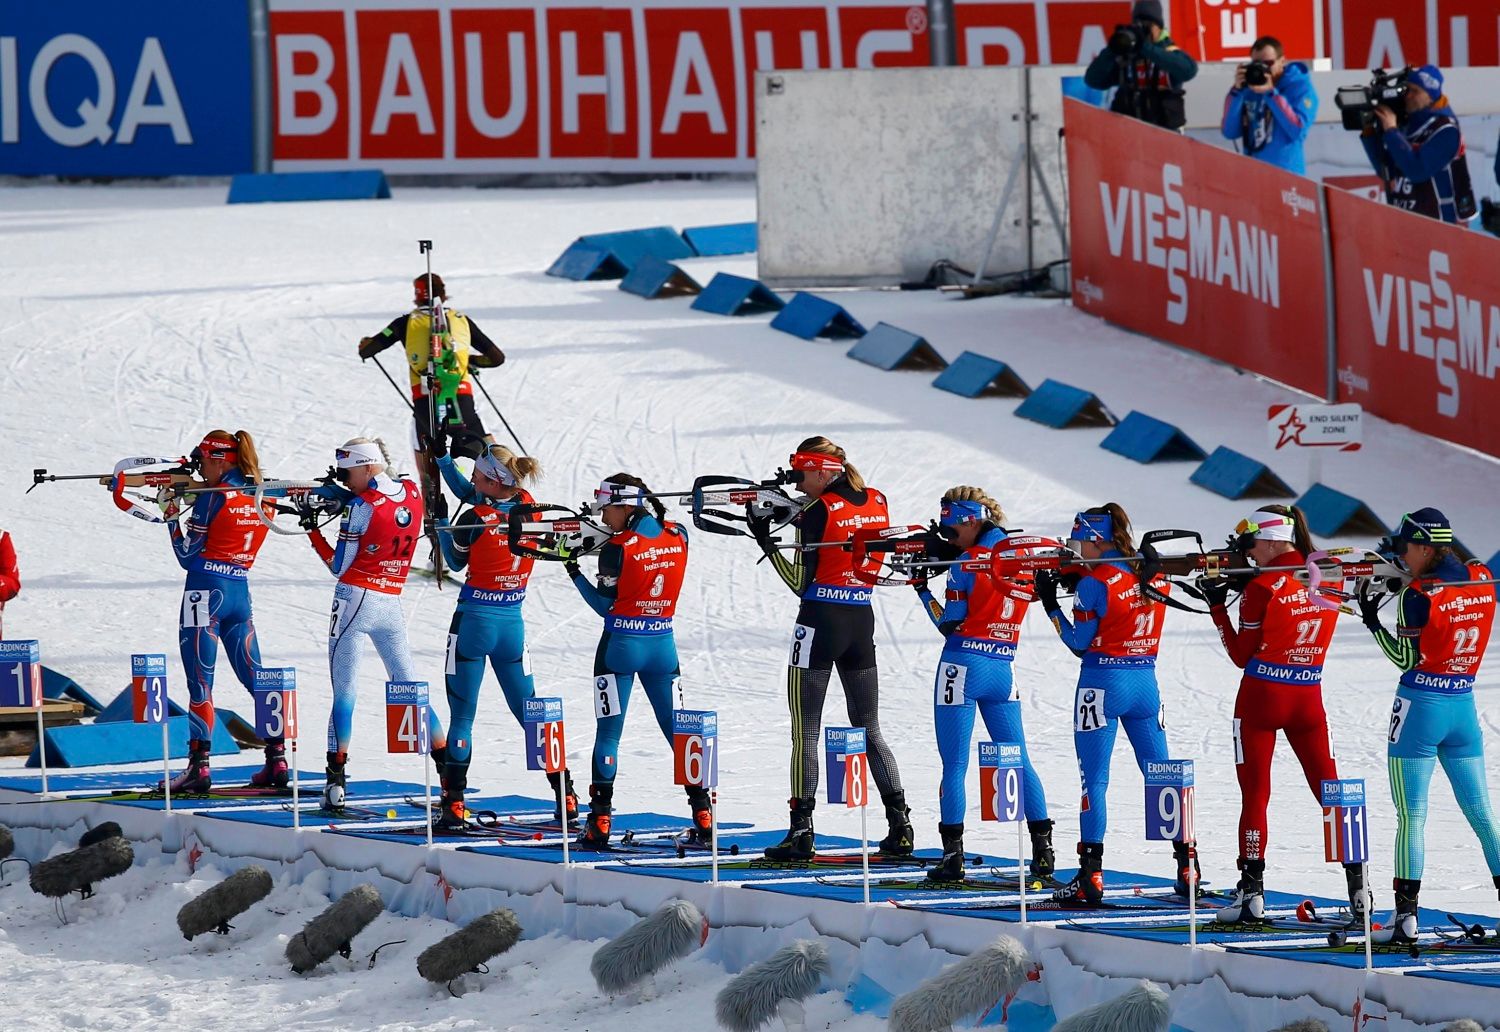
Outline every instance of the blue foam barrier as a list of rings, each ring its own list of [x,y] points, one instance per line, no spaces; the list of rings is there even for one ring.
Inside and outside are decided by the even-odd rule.
[[[279,202],[377,199],[388,199],[392,196],[384,172],[379,169],[329,172],[251,173],[236,174],[232,179],[227,200],[228,204]]]
[[[849,357],[886,371],[900,369],[923,370],[943,370],[948,364],[924,337],[880,321],[846,353]]]
[[[767,312],[780,311],[787,304],[782,298],[759,281],[721,272],[716,275],[693,302],[691,307],[696,310],[727,316],[739,316]]]
[[[133,718],[132,690],[128,686],[118,694],[95,718],[95,723],[131,722]],[[169,697],[167,700],[169,717],[185,716],[187,711],[181,706]]]
[[[557,258],[547,271],[547,275],[576,281],[620,279],[629,270],[615,255],[608,250],[575,242]]]
[[[691,227],[683,230],[682,236],[699,256],[720,256],[755,253],[757,246],[757,224],[753,222]]]
[[[578,238],[575,244],[609,252],[628,270],[643,258],[649,256],[670,260],[695,257],[695,251],[676,230],[666,226],[658,226],[637,229],[585,235]]]
[[[704,289],[699,283],[675,264],[655,256],[648,255],[640,259],[621,280],[619,284],[620,290],[648,299],[697,295]]]
[[[809,293],[798,291],[770,323],[772,328],[810,341],[819,336],[833,338],[863,337],[866,333],[865,328],[840,305]]]
[[[243,748],[262,748],[265,744],[256,731],[253,724],[235,711],[221,706],[215,706],[216,723],[224,727],[235,741]]]
[[[1254,498],[1293,498],[1296,493],[1290,486],[1262,462],[1220,445],[1190,476],[1190,482],[1229,499]]]
[[[1313,485],[1296,503],[1306,516],[1309,528],[1316,535],[1328,537],[1366,533],[1376,536],[1387,534],[1387,527],[1364,502],[1320,483]]]
[[[96,723],[45,728],[43,735],[49,767],[68,768],[161,760],[162,740],[159,725],[118,722]],[[171,758],[187,757],[188,720],[186,716],[170,717],[168,735]],[[216,724],[211,740],[211,755],[238,755],[239,747],[223,724]],[[26,767],[39,767],[41,742],[28,758]]]
[[[1097,396],[1091,392],[1048,378],[1014,410],[1014,415],[1031,420],[1056,429],[1078,426],[1114,426],[1119,422]]]
[[[1007,363],[966,350],[933,381],[932,386],[968,398],[984,396],[1013,396],[1026,397],[1033,391]]]
[[[1497,566],[1500,566],[1500,551],[1498,551],[1487,561],[1486,566],[1493,571],[1497,569]]]
[[[1178,427],[1133,409],[1100,443],[1100,447],[1143,464],[1161,461],[1195,461],[1205,459],[1206,453]]]
[[[101,712],[104,708],[103,704],[69,677],[53,669],[42,666],[42,692],[46,699],[78,701],[85,706],[86,716]]]

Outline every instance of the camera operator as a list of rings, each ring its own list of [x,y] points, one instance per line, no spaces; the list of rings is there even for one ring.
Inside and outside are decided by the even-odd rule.
[[[1405,79],[1406,91],[1401,99],[1405,122],[1387,103],[1376,104],[1371,122],[1364,128],[1361,139],[1371,163],[1385,183],[1387,204],[1450,223],[1463,223],[1474,216],[1476,209],[1458,121],[1442,92],[1443,75],[1435,65],[1425,65],[1409,72]]]
[[[1161,0],[1136,0],[1131,11],[1131,24],[1117,26],[1106,47],[1088,66],[1084,78],[1089,87],[1100,90],[1118,88],[1109,109],[1164,128],[1180,131],[1186,122],[1183,85],[1197,74],[1197,65],[1193,58],[1175,46],[1166,32]]]
[[[1281,41],[1266,35],[1255,41],[1250,52],[1250,62],[1238,66],[1233,86],[1226,97],[1221,130],[1226,139],[1239,140],[1244,154],[1298,174],[1305,174],[1303,144],[1317,114],[1319,104],[1306,64],[1286,61]]]

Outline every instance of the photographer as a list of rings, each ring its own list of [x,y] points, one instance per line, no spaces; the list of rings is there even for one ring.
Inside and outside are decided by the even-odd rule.
[[[1385,103],[1375,105],[1370,123],[1364,128],[1361,139],[1371,163],[1385,183],[1387,204],[1450,223],[1461,224],[1474,216],[1476,209],[1458,121],[1442,92],[1443,75],[1434,65],[1425,65],[1405,75],[1405,91],[1401,98],[1405,119]]]
[[[1306,64],[1286,61],[1282,44],[1273,37],[1266,36],[1256,40],[1251,49],[1249,62],[1238,67],[1234,83],[1225,100],[1222,133],[1226,138],[1240,141],[1243,153],[1294,173],[1305,174],[1303,143],[1316,118],[1319,103]]]
[[[1088,66],[1083,79],[1090,88],[1101,90],[1118,89],[1109,109],[1170,130],[1180,130],[1186,123],[1183,85],[1197,74],[1197,64],[1189,55],[1176,47],[1166,33],[1162,5],[1158,0],[1136,0],[1131,11],[1132,24],[1117,26],[1106,47]]]

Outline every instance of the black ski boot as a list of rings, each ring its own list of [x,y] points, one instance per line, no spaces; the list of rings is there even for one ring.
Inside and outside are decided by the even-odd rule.
[[[965,881],[965,865],[966,857],[963,838],[964,830],[963,822],[951,825],[939,823],[938,828],[942,845],[943,853],[941,861],[927,871],[927,877],[930,881],[940,883],[957,883]]]
[[[814,797],[789,799],[790,813],[789,831],[781,842],[766,849],[764,855],[766,859],[776,861],[810,861],[816,857],[814,836],[813,813],[816,801]]]
[[[445,764],[439,808],[434,823],[434,830],[441,832],[460,832],[467,826],[467,812],[465,803],[468,763],[449,761]]]
[[[1371,943],[1384,945],[1407,945],[1417,942],[1418,922],[1418,897],[1421,884],[1420,880],[1398,879],[1393,880],[1395,896],[1395,909],[1382,928],[1372,931]]]
[[[569,771],[565,771],[546,774],[548,781],[552,788],[552,797],[555,801],[558,796],[558,788],[559,780],[563,780],[563,802],[566,814],[566,826],[571,829],[577,824],[579,814],[577,794]],[[555,808],[553,816],[562,824],[563,818]]]
[[[692,825],[688,832],[689,841],[706,846],[710,845],[713,837],[714,817],[712,804],[709,792],[705,789],[695,786],[688,786],[686,790],[692,817]]]
[[[347,752],[330,752],[326,754],[325,785],[322,795],[322,808],[333,813],[342,813],[345,804],[347,776],[346,772]]]
[[[208,793],[211,789],[210,753],[211,743],[206,740],[190,740],[188,758],[184,770],[169,781],[172,793],[193,794]],[[157,790],[162,792],[168,783],[164,780],[157,783]]]
[[[1103,844],[1080,842],[1077,847],[1080,860],[1079,871],[1071,881],[1052,893],[1052,900],[1062,904],[1082,904],[1095,905],[1103,902],[1104,884],[1102,869]]]
[[[1345,864],[1344,868],[1350,905],[1351,924],[1363,924],[1364,916],[1367,911],[1373,915],[1374,902],[1372,893],[1365,884],[1363,866],[1359,864]],[[1497,885],[1500,885],[1500,878],[1496,878]]]
[[[1032,845],[1032,852],[1030,862],[1030,875],[1032,880],[1043,886],[1052,881],[1055,873],[1055,855],[1052,840],[1053,821],[1049,819],[1027,822]]]
[[[582,834],[577,841],[577,846],[582,849],[593,850],[602,850],[608,848],[612,824],[612,808],[613,786],[611,782],[603,784],[590,784],[590,811]]]
[[[1263,920],[1265,911],[1264,890],[1264,878],[1265,860],[1239,858],[1237,865],[1241,873],[1234,896],[1231,902],[1217,911],[1215,917],[1216,923],[1233,924],[1257,924]]]
[[[914,848],[914,834],[909,818],[910,811],[905,804],[904,792],[896,792],[882,798],[889,832],[879,843],[877,852],[882,856],[903,858],[912,856]]]
[[[448,763],[448,754],[445,746],[432,748],[429,754],[434,764],[440,792],[440,806],[446,807],[448,800],[448,796],[446,780],[446,774]]]
[[[289,770],[285,752],[284,739],[267,739],[265,747],[265,762],[263,768],[250,777],[249,785],[254,788],[285,789],[289,784]]]
[[[1191,891],[1196,891],[1197,897],[1202,898],[1204,893],[1195,841],[1172,843],[1175,861],[1175,870],[1174,893],[1186,899]]]

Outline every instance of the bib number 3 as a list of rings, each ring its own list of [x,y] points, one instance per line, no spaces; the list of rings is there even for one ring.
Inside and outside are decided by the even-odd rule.
[[[1097,730],[1103,727],[1106,721],[1105,712],[1105,690],[1098,688],[1084,688],[1080,687],[1075,694],[1075,732],[1087,732]]]
[[[596,719],[603,719],[622,714],[616,674],[602,674],[595,677],[593,694]]]

